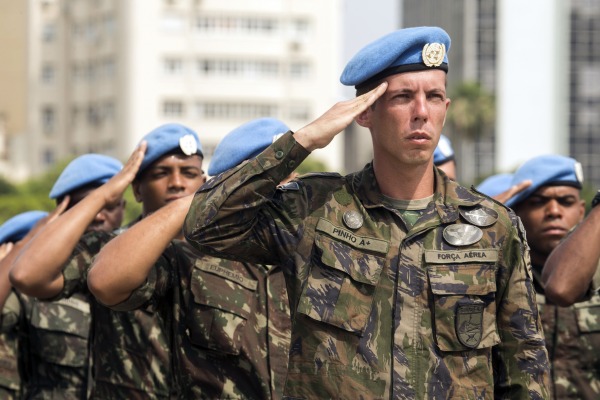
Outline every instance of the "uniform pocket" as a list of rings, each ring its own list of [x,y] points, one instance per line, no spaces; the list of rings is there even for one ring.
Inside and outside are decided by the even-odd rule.
[[[301,295],[297,311],[315,320],[324,322],[351,332],[361,334],[364,330],[373,305],[373,296],[385,262],[385,258],[365,253],[323,235],[317,234],[315,238],[315,245],[309,277]]]
[[[496,268],[492,265],[429,265],[427,271],[434,302],[433,323],[433,328],[438,347],[443,351],[460,351],[492,347],[500,342],[496,321],[496,304],[495,300],[496,284]]]
[[[31,344],[32,350],[49,362],[70,367],[81,367],[87,365],[88,359],[88,341],[91,321],[90,306],[85,297],[76,295],[68,298],[55,301],[39,301],[32,298],[31,319],[31,324],[33,328]]]
[[[235,355],[239,354],[245,327],[251,311],[255,308],[256,298],[255,294],[258,284],[245,270],[233,269],[220,264],[219,260],[203,259],[195,265],[192,272],[191,291],[192,297],[191,308],[188,318],[188,332],[191,342],[195,345],[223,353]],[[242,265],[235,263],[227,262],[227,265]]]
[[[585,333],[600,332],[600,296],[595,295],[588,301],[573,304],[573,307],[576,313],[577,324],[580,332]]]

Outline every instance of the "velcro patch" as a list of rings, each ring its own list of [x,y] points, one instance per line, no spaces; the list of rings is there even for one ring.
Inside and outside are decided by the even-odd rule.
[[[329,221],[321,218],[316,227],[317,231],[323,232],[336,239],[348,244],[353,247],[360,249],[367,250],[383,254],[387,254],[389,247],[389,242],[387,241],[375,238],[355,235],[352,231],[336,226]]]
[[[84,313],[85,314],[89,314],[90,312],[90,304],[80,299],[79,299],[72,297],[68,297],[70,298],[65,298],[53,301],[53,303],[62,305],[76,309]]]
[[[425,259],[426,263],[433,264],[463,263],[482,262],[496,262],[498,259],[498,249],[473,249],[471,250],[451,250],[447,251],[435,250],[425,250]]]
[[[233,271],[218,264],[210,263],[200,260],[195,262],[195,267],[203,271],[217,275],[221,277],[239,284],[247,289],[255,291],[257,287],[257,283],[255,280],[249,279],[245,277],[237,271]]]

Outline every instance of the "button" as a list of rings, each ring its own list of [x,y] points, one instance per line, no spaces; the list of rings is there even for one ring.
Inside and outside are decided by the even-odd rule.
[[[290,160],[287,165],[288,165],[289,168],[294,168],[296,164],[297,163],[293,160]]]
[[[276,159],[280,159],[283,158],[284,154],[284,152],[280,150],[275,153],[275,157]]]

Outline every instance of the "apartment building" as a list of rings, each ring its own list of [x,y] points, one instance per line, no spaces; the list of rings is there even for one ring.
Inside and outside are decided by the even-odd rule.
[[[339,99],[340,86],[337,80],[341,66],[341,0],[91,0],[32,0],[22,1],[0,0],[0,6],[16,3],[25,3],[26,82],[11,91],[26,96],[25,128],[17,129],[9,162],[11,174],[5,168],[4,173],[18,179],[42,172],[60,160],[88,152],[98,152],[125,160],[143,135],[161,123],[182,122],[198,131],[208,160],[220,138],[237,125],[257,117],[270,116],[283,120],[293,129],[298,129],[317,117]],[[343,138],[339,138],[326,151],[314,153],[330,168],[341,170]]]

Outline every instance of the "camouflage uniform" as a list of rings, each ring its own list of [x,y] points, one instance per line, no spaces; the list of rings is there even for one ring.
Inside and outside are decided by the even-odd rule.
[[[0,330],[0,399],[6,399],[11,400],[20,398],[22,380],[21,379],[19,368],[18,334],[20,329],[20,311],[19,300],[14,292],[9,295],[2,310]]]
[[[64,288],[56,299],[71,299],[76,296],[85,295],[90,301],[92,320],[92,334],[91,343],[94,379],[91,398],[105,399],[165,399],[172,396],[169,347],[163,327],[163,321],[152,310],[139,310],[128,313],[116,312],[99,304],[87,289],[87,274],[93,258],[108,241],[116,236],[117,233],[92,232],[82,237],[69,261],[63,266]]]
[[[597,291],[591,292],[586,301],[579,302],[569,307],[560,307],[550,303],[546,300],[541,283],[542,267],[532,266],[538,305],[540,312],[546,340],[546,344],[551,364],[554,399],[600,399],[600,295]]]
[[[532,283],[528,249],[518,218],[508,209],[443,177],[437,172],[434,198],[415,225],[407,231],[398,211],[384,206],[371,164],[359,172],[343,177],[336,174],[306,176],[277,190],[276,185],[309,154],[287,133],[254,159],[220,175],[203,186],[196,195],[184,226],[187,239],[205,253],[258,263],[283,265],[292,312],[292,338],[288,374],[284,394],[292,398],[381,399],[394,398],[416,399],[433,398],[439,399],[544,398],[549,397],[549,366]],[[467,226],[481,230],[482,238],[466,246],[453,246],[442,237],[445,228],[451,226],[459,232]],[[462,216],[466,212],[486,212],[498,214],[489,225],[475,228]]]
[[[4,369],[1,387],[10,384],[10,389],[21,387],[24,399],[45,399],[54,398],[79,400],[87,398],[89,363],[88,343],[91,323],[89,304],[84,296],[75,296],[69,299],[54,301],[41,301],[13,290],[8,298],[4,308],[2,321],[5,338],[10,338],[10,349],[18,358],[1,357],[5,368],[10,365],[11,376],[8,382],[4,382],[8,368]],[[8,350],[9,346],[2,349]]]
[[[158,260],[144,285],[139,288],[124,302],[112,307],[116,310],[130,310],[151,304],[158,309],[170,326],[173,337],[174,374],[179,381],[181,399],[220,399],[225,398],[248,399],[281,399],[287,366],[291,326],[286,290],[281,268],[246,264],[202,255],[183,241],[174,241]]]

